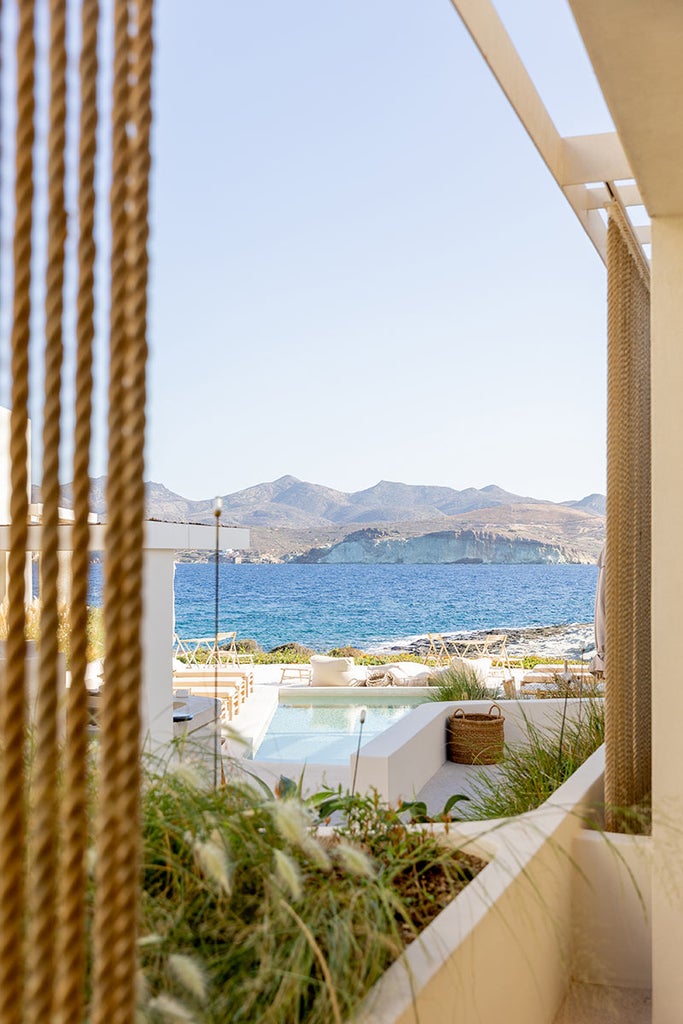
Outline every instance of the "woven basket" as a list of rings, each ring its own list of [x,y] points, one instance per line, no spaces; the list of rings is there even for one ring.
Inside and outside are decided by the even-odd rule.
[[[503,757],[504,735],[504,718],[500,706],[494,703],[489,709],[488,713],[467,713],[460,707],[447,720],[447,756],[450,761],[465,764],[492,764],[501,761]]]

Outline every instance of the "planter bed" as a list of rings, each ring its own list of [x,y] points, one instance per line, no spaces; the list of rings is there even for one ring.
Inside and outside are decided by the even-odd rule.
[[[448,841],[490,859],[489,864],[425,930],[374,986],[352,1019],[354,1024],[493,1024],[552,1024],[568,986],[572,953],[573,844],[582,829],[583,811],[601,798],[605,751],[601,747],[539,809],[514,819],[426,826],[447,834]]]

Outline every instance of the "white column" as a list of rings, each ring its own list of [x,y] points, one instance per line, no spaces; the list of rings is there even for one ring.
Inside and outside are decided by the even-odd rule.
[[[153,749],[173,738],[172,703],[172,649],[174,626],[174,550],[146,548],[144,554],[142,645],[143,654],[142,667],[142,734],[146,747]]]
[[[683,974],[680,958],[683,941],[683,746],[683,687],[681,679],[681,633],[683,626],[683,544],[681,540],[683,508],[683,217],[653,219],[652,338],[652,481],[653,502],[652,563],[653,810],[653,1024],[670,1024],[681,1019],[683,1003]]]

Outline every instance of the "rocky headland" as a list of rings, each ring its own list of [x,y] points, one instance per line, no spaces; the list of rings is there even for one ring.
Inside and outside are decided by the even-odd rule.
[[[436,531],[413,537],[397,536],[379,528],[356,531],[348,535],[340,542],[325,549],[316,548],[291,560],[299,562],[315,562],[325,564],[351,563],[370,564],[394,563],[405,564],[551,564],[588,563],[595,561],[589,553],[565,544],[551,544],[529,538],[511,536],[497,532],[468,529]]]
[[[249,550],[221,555],[222,560],[267,563],[295,562],[333,564],[344,563],[475,563],[540,564],[595,563],[605,539],[605,497],[595,493],[578,500],[558,503],[509,492],[495,485],[459,490],[447,487],[415,485],[386,481],[357,492],[343,492],[286,476],[223,496],[222,525],[248,526],[252,536]],[[176,522],[214,523],[214,499],[191,501],[157,483],[146,483],[146,511],[149,519]],[[105,516],[106,478],[100,477],[91,481],[91,509]],[[206,553],[184,552],[183,560],[210,560]],[[69,508],[72,496],[70,484],[62,489],[61,503]]]

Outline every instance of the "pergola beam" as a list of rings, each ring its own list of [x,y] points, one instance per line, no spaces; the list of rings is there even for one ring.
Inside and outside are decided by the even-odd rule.
[[[451,0],[454,7],[535,146],[556,181],[560,182],[563,161],[562,140],[533,82],[511,40],[491,0]]]
[[[568,137],[561,140],[563,157],[560,177],[555,178],[562,188],[569,185],[586,184],[597,182],[615,181],[632,177],[630,167],[617,134],[613,132],[584,136]]]
[[[639,205],[642,201],[636,187],[629,184],[618,186],[615,182],[632,180],[633,174],[616,132],[564,138],[560,135],[491,0],[451,0],[452,4],[556,182],[561,189],[602,259],[606,263],[606,222],[599,211],[616,196],[623,206]],[[634,239],[640,242],[642,233],[639,228],[634,234]],[[598,183],[605,183],[604,187],[587,187]]]

